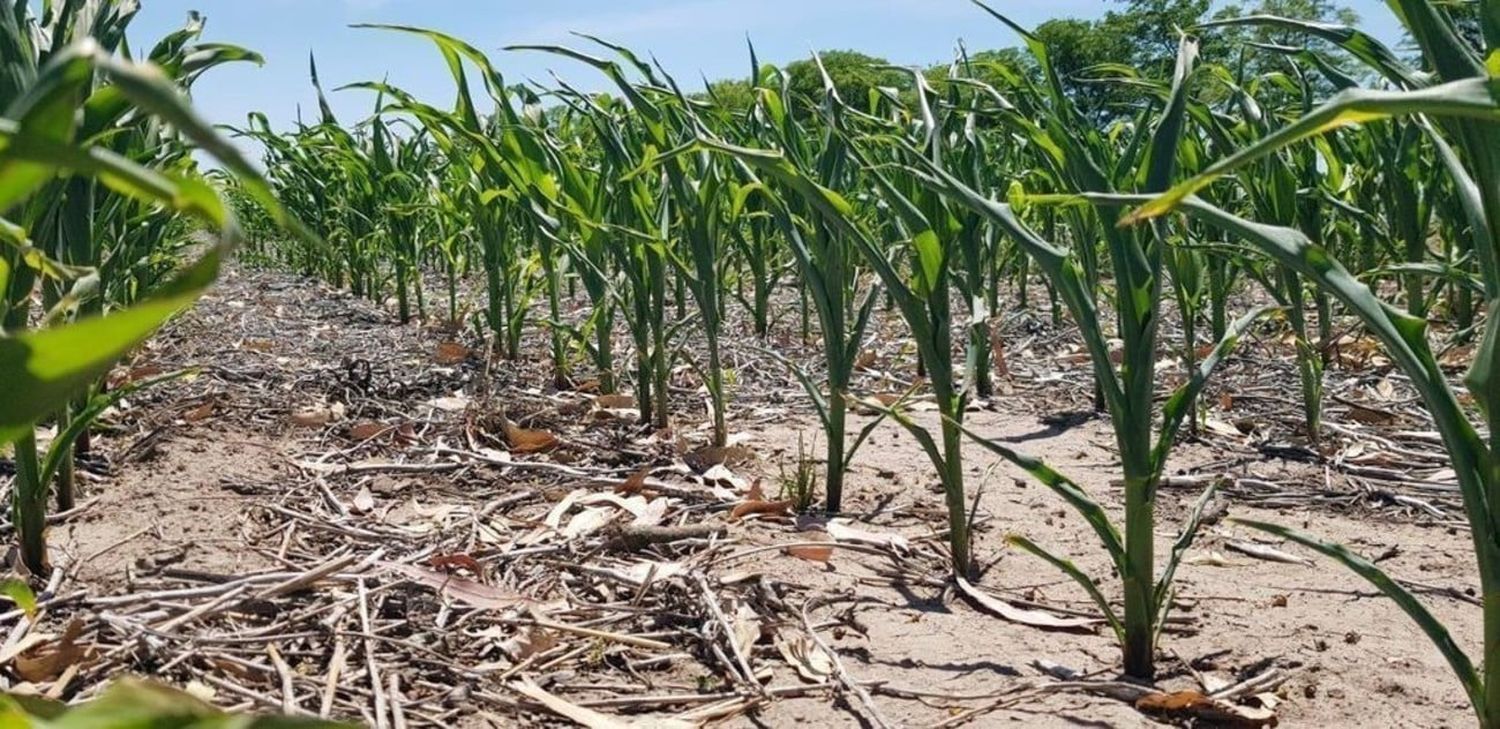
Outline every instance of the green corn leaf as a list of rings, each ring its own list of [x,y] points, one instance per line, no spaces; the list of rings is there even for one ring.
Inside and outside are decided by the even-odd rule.
[[[926,297],[937,288],[943,275],[945,263],[943,246],[935,232],[929,229],[918,233],[912,240],[912,244],[917,253],[919,285],[917,289],[919,296]]]
[[[476,131],[481,128],[481,122],[469,90],[467,79],[463,69],[463,61],[467,60],[479,68],[488,93],[496,103],[505,123],[517,126],[521,121],[510,102],[503,77],[483,52],[451,35],[419,27],[391,24],[354,24],[353,28],[386,30],[410,34],[426,38],[436,45],[447,63],[458,91],[458,112],[468,127]]]
[[[910,393],[901,400],[889,407],[873,400],[865,400],[860,403],[874,410],[893,420],[912,435],[927,454],[931,462],[941,470],[942,465],[946,462],[941,449],[932,437],[931,433],[911,419],[903,410],[898,409]]]
[[[1060,496],[1081,515],[1094,531],[1122,574],[1129,574],[1131,570],[1125,555],[1124,545],[1119,533],[1102,507],[1077,483],[1059,473],[1039,459],[1018,452],[996,441],[979,435],[961,424],[957,424],[960,431],[975,443],[1025,471],[1039,482]]]
[[[1221,363],[1233,353],[1242,337],[1259,321],[1283,308],[1275,306],[1262,306],[1251,311],[1233,323],[1222,338],[1199,364],[1187,382],[1174,391],[1162,408],[1163,425],[1153,452],[1153,468],[1158,477],[1164,472],[1170,452],[1184,420],[1191,415],[1199,395]]]
[[[75,114],[81,95],[91,76],[97,44],[91,41],[70,48],[50,61],[38,75],[36,81],[4,111],[0,124],[0,215],[53,178],[57,167],[44,161],[17,154],[15,148],[21,139],[42,141],[67,146],[75,134]]]
[[[327,99],[321,84],[314,54],[309,50],[309,72],[312,84],[315,90],[319,105],[322,123],[328,125],[337,125],[337,119]]]
[[[1447,13],[1430,0],[1386,0],[1401,17],[1406,28],[1440,77],[1449,81],[1484,75],[1485,69],[1471,46],[1458,35]],[[1485,6],[1479,11],[1483,14],[1493,14],[1495,9],[1489,0],[1484,0]],[[1494,27],[1495,20],[1491,18],[1484,22],[1486,29]]]
[[[0,417],[0,442],[11,442],[27,432],[34,422],[53,412],[77,392],[108,372],[113,363],[147,338],[171,316],[193,302],[217,276],[221,257],[220,249],[214,249],[181,274],[155,297],[135,306],[107,316],[83,320],[70,325],[0,339]]]
[[[1414,114],[1457,117],[1500,122],[1500,81],[1487,78],[1471,78],[1431,87],[1408,91],[1346,90],[1306,116],[1232,155],[1135,210],[1123,220],[1121,224],[1131,224],[1162,215],[1179,206],[1189,197],[1221,177],[1299,141],[1348,125]]]
[[[845,471],[851,470],[856,455],[869,438],[889,416],[884,412],[879,412],[879,414],[864,426],[847,448],[842,466]],[[899,406],[914,394],[915,388],[905,393],[895,405]]]
[[[1080,585],[1103,613],[1105,619],[1115,633],[1117,640],[1123,642],[1126,630],[1110,603],[1098,588],[1094,581],[1071,561],[1055,555],[1024,536],[1010,535],[1006,541],[1042,559],[1062,571]]]
[[[752,346],[753,350],[771,358],[787,369],[799,382],[810,397],[819,420],[826,425],[829,421],[828,397],[823,393],[822,389],[808,372],[779,352],[771,349]],[[833,393],[834,397],[841,396],[837,393]]]
[[[26,582],[17,579],[0,580],[0,594],[8,598],[20,608],[28,618],[34,619],[38,611],[38,603],[37,598]]]
[[[1338,562],[1366,580],[1392,601],[1417,624],[1439,650],[1459,679],[1470,700],[1483,720],[1483,689],[1479,675],[1470,659],[1456,643],[1444,625],[1413,595],[1372,562],[1340,545],[1324,541],[1300,531],[1264,522],[1236,519],[1235,523],[1292,541]]]
[[[1493,430],[1495,424],[1500,424],[1500,299],[1496,299],[1490,306],[1483,335],[1474,357],[1474,361],[1464,383],[1491,423],[1493,438],[1500,438]]]
[[[1125,395],[1110,360],[1109,348],[1093,295],[1086,282],[1084,272],[1076,255],[1071,251],[1046,240],[1019,220],[1009,205],[989,199],[941,168],[921,160],[924,166],[922,171],[912,170],[921,183],[953,197],[956,201],[983,216],[1015,242],[1036,262],[1055,287],[1081,332],[1094,369],[1095,376],[1112,411],[1121,412]]]
[[[1218,20],[1206,23],[1199,27],[1207,28],[1237,26],[1260,26],[1278,28],[1306,33],[1336,45],[1401,87],[1410,89],[1426,85],[1396,54],[1372,35],[1345,25],[1307,21],[1271,15],[1256,15],[1239,18]]]
[[[46,455],[43,461],[39,483],[51,483],[62,464],[62,459],[71,455],[70,447],[82,436],[105,411],[139,391],[193,374],[195,370],[188,369],[159,376],[121,386],[90,398],[86,406],[77,412],[71,414],[67,426],[56,435],[48,446]]]
[[[1184,522],[1154,589],[1157,615],[1156,625],[1159,632],[1165,624],[1166,612],[1170,607],[1169,599],[1177,570],[1188,549],[1192,546],[1197,537],[1204,512],[1221,485],[1216,481],[1205,488]]]
[[[344,728],[352,725],[311,718],[231,716],[180,690],[164,685],[138,679],[122,679],[111,685],[99,698],[69,709],[51,718],[46,724],[47,729],[97,729],[101,727],[213,727],[223,729],[291,729]]]
[[[1361,320],[1411,380],[1434,419],[1449,454],[1460,485],[1468,518],[1475,529],[1487,534],[1500,534],[1500,516],[1488,508],[1487,483],[1493,466],[1490,453],[1459,404],[1426,340],[1426,320],[1414,318],[1385,304],[1324,248],[1315,244],[1298,230],[1247,221],[1197,198],[1189,198],[1182,203],[1183,212],[1251,244],[1284,265],[1318,284]],[[1496,549],[1495,543],[1486,539],[1475,543],[1478,549]]]

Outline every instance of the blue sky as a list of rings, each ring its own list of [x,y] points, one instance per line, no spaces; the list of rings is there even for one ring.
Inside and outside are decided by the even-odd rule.
[[[604,89],[606,83],[591,69],[541,53],[500,51],[501,46],[519,43],[579,43],[568,31],[591,32],[656,56],[682,82],[748,75],[745,35],[752,37],[763,61],[780,63],[807,56],[810,49],[853,48],[903,64],[930,63],[950,59],[956,41],[962,39],[971,50],[1013,45],[1017,38],[965,0],[142,0],[144,8],[132,28],[132,41],[140,50],[179,25],[193,8],[209,18],[205,39],[245,45],[266,55],[265,67],[242,66],[217,69],[198,84],[194,97],[205,115],[217,123],[242,124],[248,111],[265,111],[279,128],[292,122],[299,106],[310,119],[317,107],[307,79],[307,53],[315,50],[325,87],[383,78],[443,107],[453,96],[450,77],[439,55],[426,40],[382,31],[348,28],[351,23],[380,22],[420,25],[450,32],[489,52],[512,84],[528,78],[546,81],[550,69],[584,89]],[[994,0],[993,5],[1028,27],[1054,17],[1094,17],[1118,5],[1104,0]],[[1382,0],[1344,0],[1361,15],[1363,26],[1391,43],[1399,37],[1396,22]],[[364,117],[374,103],[369,92],[353,90],[330,94],[332,103],[346,124]]]

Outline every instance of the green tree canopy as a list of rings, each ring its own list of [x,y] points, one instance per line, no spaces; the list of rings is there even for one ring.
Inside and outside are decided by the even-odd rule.
[[[822,64],[842,99],[858,108],[864,108],[874,92],[883,87],[909,90],[912,84],[910,76],[899,71],[886,68],[891,63],[885,59],[850,50],[830,50],[819,53]],[[819,100],[824,92],[824,82],[816,62],[811,59],[794,61],[786,66],[791,91]]]
[[[1212,0],[1115,0],[1115,8],[1096,20],[1065,18],[1046,21],[1032,30],[1047,46],[1052,63],[1081,112],[1102,123],[1136,111],[1140,97],[1118,79],[1122,65],[1147,78],[1167,78],[1175,61],[1179,35],[1208,20],[1262,14],[1345,24],[1356,24],[1358,16],[1335,0],[1250,0],[1214,9]],[[1204,32],[1200,48],[1201,61],[1226,66],[1249,78],[1284,69],[1284,61],[1271,52],[1242,52],[1251,43],[1303,47],[1318,51],[1339,65],[1341,55],[1328,44],[1285,29],[1236,26]],[[851,50],[826,50],[817,54],[844,101],[864,109],[878,88],[895,88],[902,96],[914,93],[911,76],[890,68],[888,60]],[[1004,90],[1018,74],[1036,76],[1038,66],[1023,48],[1000,48],[970,53],[965,75]],[[823,93],[823,79],[816,62],[810,58],[792,62],[785,67],[792,91],[817,101]],[[734,112],[748,108],[753,102],[747,81],[734,79],[709,84],[723,105]],[[927,66],[924,76],[935,89],[944,89],[952,63]],[[1477,36],[1477,22],[1469,21]]]

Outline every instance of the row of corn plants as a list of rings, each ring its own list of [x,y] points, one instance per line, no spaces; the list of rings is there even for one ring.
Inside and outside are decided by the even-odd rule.
[[[966,437],[1035,477],[1082,515],[1109,556],[1114,585],[1089,574],[1068,556],[1017,533],[1010,541],[1075,579],[1119,639],[1127,675],[1150,680],[1179,562],[1193,541],[1207,490],[1159,555],[1157,492],[1179,438],[1200,422],[1202,395],[1242,338],[1257,332],[1286,343],[1296,371],[1306,443],[1316,457],[1321,447],[1325,376],[1351,323],[1377,337],[1420,392],[1454,460],[1469,516],[1486,599],[1485,659],[1477,670],[1418,601],[1349,551],[1273,525],[1254,524],[1329,554],[1378,584],[1432,636],[1460,676],[1484,726],[1500,726],[1500,538],[1490,502],[1500,496],[1497,302],[1500,298],[1500,6],[1391,0],[1423,57],[1406,60],[1359,29],[1261,15],[1184,30],[1172,68],[1099,67],[1095,77],[1135,88],[1138,103],[1100,123],[1074,104],[1079,80],[1060,73],[1044,40],[980,3],[978,8],[1022,38],[1027,59],[973,63],[962,51],[942,73],[912,73],[912,94],[880,91],[848,99],[826,71],[820,94],[794,94],[785,71],[751,56],[750,104],[735,108],[709,93],[686,93],[666,71],[605,40],[583,36],[577,45],[514,48],[581,61],[612,82],[612,94],[588,94],[559,79],[552,87],[507,85],[491,57],[450,35],[406,26],[371,30],[419,35],[433,42],[452,73],[458,97],[450,112],[383,83],[354,84],[377,98],[374,114],[349,132],[341,128],[323,102],[320,122],[278,134],[252,119],[277,191],[321,236],[274,246],[270,255],[382,301],[394,290],[402,318],[425,270],[447,276],[450,319],[459,319],[458,282],[473,272],[487,299],[476,321],[502,356],[518,357],[527,327],[546,330],[557,381],[565,385],[584,351],[604,390],[633,390],[644,422],[660,428],[670,422],[669,374],[679,362],[695,369],[705,387],[715,444],[727,441],[732,394],[720,344],[734,306],[761,336],[791,325],[774,306],[781,289],[801,303],[801,334],[821,352],[816,372],[764,348],[803,384],[824,430],[827,512],[844,509],[846,472],[869,430],[850,432],[856,368],[884,301],[911,342],[922,378],[914,389],[936,400],[938,417],[923,420],[898,402],[871,403],[920,442],[944,488],[953,571],[963,577],[973,569],[964,455]],[[1008,289],[1025,308],[1039,285],[1057,322],[1075,330],[1091,366],[1095,402],[1113,428],[1124,490],[1119,522],[1077,480],[964,424],[971,402],[994,395],[993,327]],[[1252,45],[1229,59],[1200,57],[1200,40],[1248,25],[1306,37],[1306,46]],[[1467,344],[1473,351],[1467,407],[1432,352]],[[580,288],[591,312],[582,323],[564,321],[564,305]],[[1163,337],[1162,322],[1181,321],[1181,338]],[[482,112],[469,83],[473,75],[488,99]]]

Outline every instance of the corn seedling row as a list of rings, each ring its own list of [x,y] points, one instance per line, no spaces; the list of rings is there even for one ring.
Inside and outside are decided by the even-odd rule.
[[[319,102],[316,118],[279,132],[257,114],[236,132],[264,148],[265,179],[189,110],[183,93],[213,65],[259,58],[240,47],[198,43],[199,20],[161,41],[139,65],[120,50],[134,4],[109,2],[87,30],[68,9],[32,18],[24,1],[0,14],[7,54],[0,136],[1,347],[0,440],[13,444],[17,476],[14,516],[26,566],[46,572],[46,504],[72,505],[74,448],[86,447],[89,424],[122,393],[101,387],[108,368],[204,289],[245,223],[248,252],[393,307],[402,324],[439,312],[455,330],[472,325],[498,357],[523,358],[527,331],[543,332],[555,386],[570,387],[589,370],[603,393],[632,392],[644,426],[671,426],[673,371],[692,370],[708,404],[710,445],[729,444],[735,380],[722,346],[737,307],[766,357],[786,367],[803,387],[822,428],[822,475],[801,443],[785,488],[807,510],[820,481],[829,515],[845,510],[847,473],[873,429],[889,418],[920,444],[943,488],[952,572],[973,576],[972,496],[965,482],[964,445],[970,441],[1031,475],[1081,515],[1107,555],[1117,581],[1087,574],[1071,556],[1027,536],[1020,514],[998,514],[1015,532],[1008,541],[1074,579],[1119,641],[1126,675],[1151,681],[1178,567],[1196,537],[1211,486],[1182,521],[1168,554],[1158,554],[1158,491],[1182,434],[1196,432],[1215,373],[1252,334],[1290,345],[1308,451],[1322,449],[1325,377],[1336,361],[1342,323],[1358,322],[1411,381],[1441,435],[1460,485],[1484,592],[1484,656],[1471,659],[1417,599],[1369,561],[1314,536],[1268,523],[1246,523],[1339,560],[1388,595],[1436,644],[1462,682],[1482,727],[1500,727],[1500,268],[1500,4],[1391,0],[1422,57],[1406,59],[1357,28],[1262,15],[1182,29],[1174,62],[1157,69],[1107,63],[1091,70],[1131,99],[1106,115],[1081,103],[1088,86],[1063,73],[1046,39],[980,2],[975,12],[1021,37],[1023,53],[978,61],[961,48],[949,65],[933,70],[869,69],[904,86],[852,94],[815,55],[816,91],[797,90],[789,70],[761,63],[753,47],[742,100],[714,86],[692,94],[662,68],[603,38],[506,50],[580,62],[608,81],[611,93],[587,93],[568,83],[510,85],[490,55],[451,35],[409,26],[362,26],[360,33],[416,36],[430,42],[451,74],[457,102],[437,106],[385,81],[361,81],[330,92],[371,96],[370,116],[346,126],[334,113],[313,60],[307,69]],[[1110,419],[1123,487],[1123,521],[1062,471],[966,425],[969,405],[998,395],[995,322],[1008,308],[1029,309],[1040,285],[1054,321],[1075,330],[1089,363],[1096,409]],[[919,381],[899,399],[863,400],[880,415],[851,435],[857,369],[868,344],[895,331],[913,353]],[[774,332],[794,328],[821,353],[813,372],[771,347]],[[1468,345],[1474,351],[1464,397],[1446,377],[1433,350]],[[1299,45],[1258,42],[1206,57],[1207,42],[1259,29],[1307,41]],[[190,219],[223,241],[179,271]],[[216,156],[226,170],[210,183],[191,156],[195,148]],[[936,417],[924,422],[906,406],[919,393],[936,402]],[[60,434],[42,450],[35,429],[47,420]],[[1181,338],[1163,336],[1163,321],[1177,317]],[[484,301],[467,305],[470,280]]]

